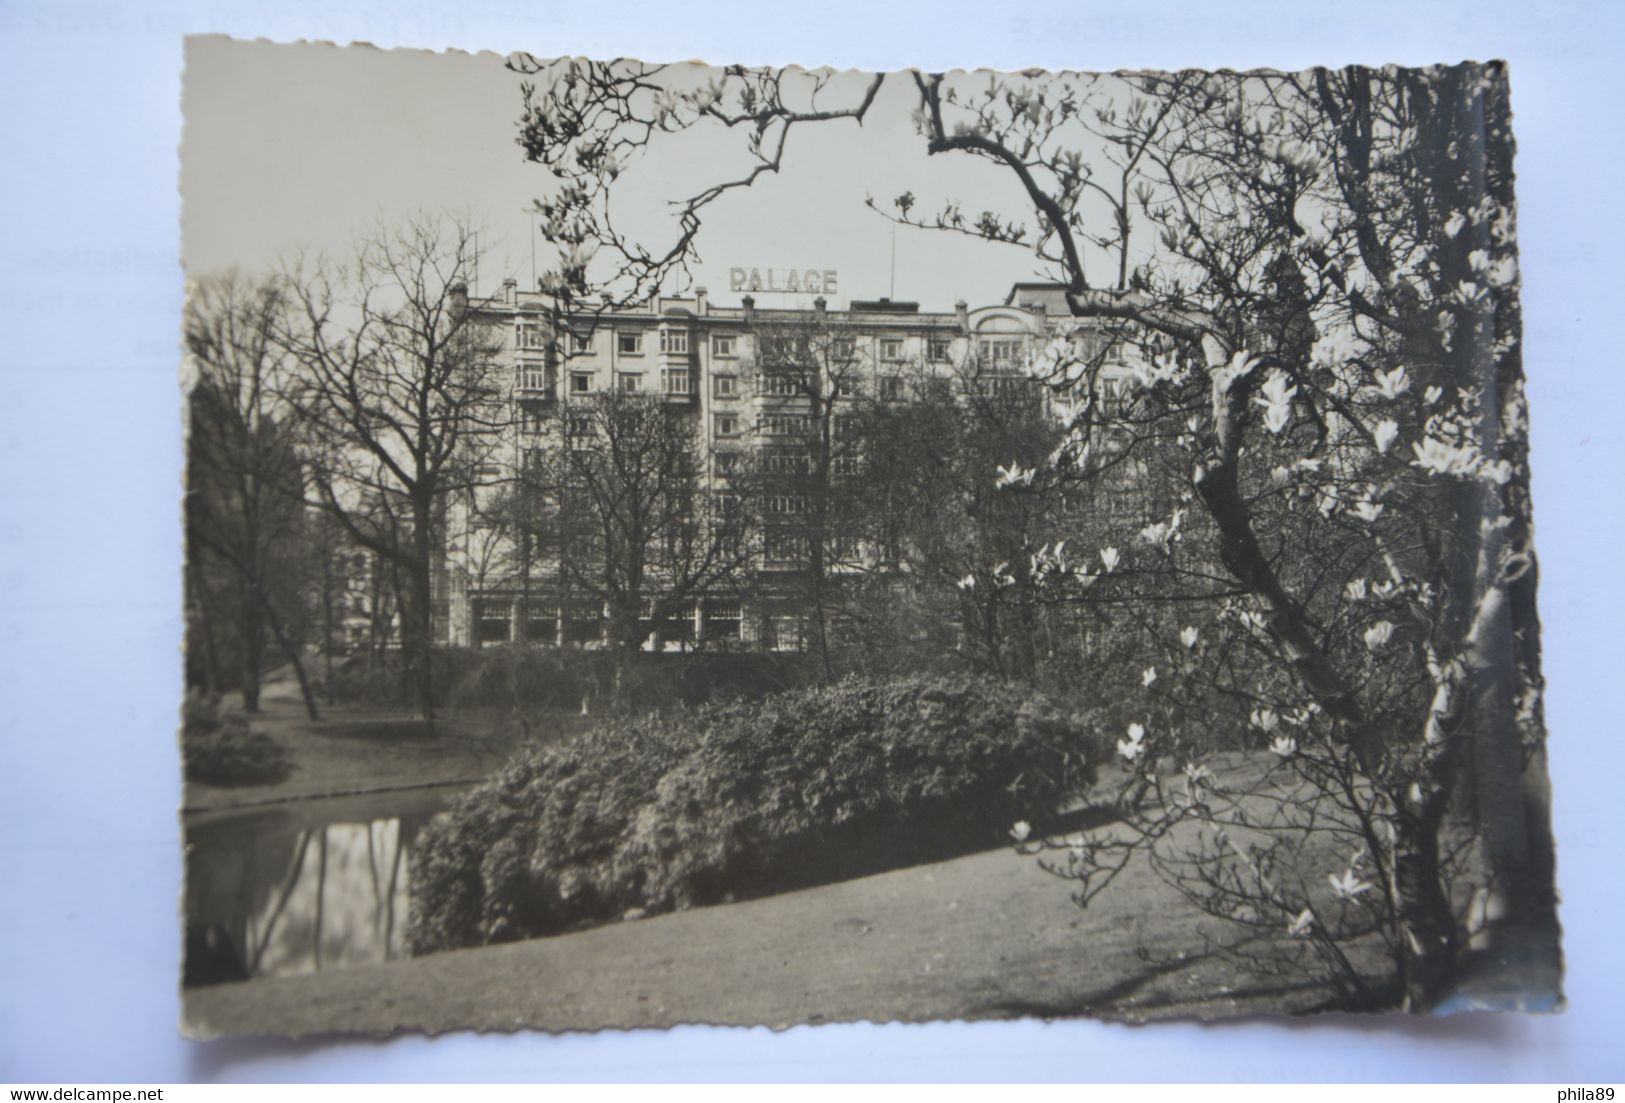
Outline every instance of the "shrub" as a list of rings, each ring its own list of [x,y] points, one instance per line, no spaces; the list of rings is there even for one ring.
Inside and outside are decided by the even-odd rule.
[[[187,779],[221,787],[234,787],[280,783],[292,775],[293,765],[286,749],[266,733],[250,730],[246,718],[240,713],[222,714],[218,700],[194,691],[188,695],[183,706],[183,756]]]
[[[1081,720],[1015,686],[986,680],[913,677],[890,682],[848,681],[829,688],[787,692],[753,703],[731,703],[607,723],[571,741],[527,750],[426,827],[412,853],[410,944],[420,952],[551,934],[620,916],[631,909],[655,912],[780,891],[961,853],[1000,841],[1016,819],[1041,819],[1089,782],[1101,748]]]

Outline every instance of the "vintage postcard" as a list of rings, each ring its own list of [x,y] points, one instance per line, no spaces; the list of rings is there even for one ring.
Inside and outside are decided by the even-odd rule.
[[[1123,1020],[1349,1011],[1552,1010],[1562,1003],[1536,595],[1508,74],[1499,62],[1278,72],[859,72],[197,40],[188,41],[182,167],[186,312],[185,1028],[196,1036],[1087,1016]]]

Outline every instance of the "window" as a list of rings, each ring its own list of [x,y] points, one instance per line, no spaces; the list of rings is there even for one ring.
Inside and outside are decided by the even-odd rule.
[[[801,373],[779,370],[765,372],[763,378],[763,393],[772,396],[786,397],[803,393],[807,386],[807,377]]]
[[[520,404],[520,425],[522,433],[535,434],[545,431],[546,419],[544,408],[539,404],[532,402],[525,402]]]
[[[571,374],[570,388],[571,394],[584,395],[590,393],[592,389],[592,375],[588,372],[575,372]]]
[[[835,392],[838,397],[855,397],[859,392],[859,385],[857,379],[842,376],[835,379]]]
[[[676,642],[693,642],[695,626],[692,608],[680,605],[668,609],[658,631],[658,639],[661,644]]]
[[[531,606],[527,611],[525,619],[525,635],[528,642],[546,645],[554,645],[557,641],[560,617],[557,606]]]
[[[763,455],[763,467],[769,474],[805,474],[809,469],[809,459],[807,453],[799,451],[770,451]]]
[[[706,598],[703,603],[703,634],[705,639],[740,639],[743,619],[741,603],[737,600]]]
[[[731,334],[718,334],[713,336],[712,345],[713,355],[720,358],[734,358],[737,354],[737,335]]]
[[[564,639],[566,643],[585,643],[598,641],[602,636],[602,609],[598,604],[585,600],[570,603],[566,611],[567,617],[564,627]]]
[[[588,413],[572,413],[569,417],[567,429],[571,438],[580,440],[592,437],[595,432],[592,415]]]
[[[804,497],[795,495],[768,495],[765,500],[765,512],[771,516],[789,516],[803,514],[806,510],[807,502]]]
[[[662,353],[675,354],[685,354],[689,352],[689,332],[684,330],[661,329],[660,334],[660,349]]]
[[[740,430],[739,423],[739,417],[735,415],[716,415],[714,422],[715,435],[724,437],[738,435]]]
[[[769,650],[780,651],[800,651],[802,647],[802,624],[798,617],[791,615],[776,615],[767,618],[764,644]]]
[[[675,395],[687,395],[691,393],[690,372],[686,369],[668,369],[663,372],[663,384],[665,393]]]
[[[520,364],[518,375],[518,385],[521,390],[526,391],[552,393],[554,380],[552,367],[542,362],[527,361]]]
[[[719,452],[714,455],[715,470],[720,475],[730,474],[739,469],[739,453],[730,451],[726,452]]]
[[[1023,340],[1019,337],[982,337],[978,345],[978,359],[983,366],[1004,369],[1014,369],[1023,359]]]
[[[593,341],[591,333],[572,333],[570,342],[570,346],[572,354],[590,354],[593,350]]]
[[[542,448],[526,448],[522,457],[523,470],[528,473],[535,473],[541,471],[546,459],[546,452]]]
[[[903,399],[903,379],[898,376],[886,376],[879,379],[879,392],[881,400],[890,401],[895,401]]]
[[[737,377],[730,375],[715,375],[713,379],[713,394],[720,398],[732,398],[737,396]]]
[[[767,561],[777,563],[795,563],[805,558],[805,542],[801,533],[791,530],[770,530],[765,534],[764,545],[764,556]]]
[[[516,327],[516,346],[521,349],[547,349],[548,343],[544,327],[538,324],[528,323],[518,323]]]
[[[856,343],[853,337],[836,337],[831,344],[831,357],[842,360],[850,360],[856,356]]]
[[[639,331],[622,331],[617,334],[617,347],[619,352],[624,355],[643,355],[643,333]]]
[[[624,393],[638,393],[642,388],[641,373],[623,372],[618,375],[618,390]]]
[[[763,432],[768,435],[777,436],[788,436],[806,433],[809,419],[807,415],[770,415],[762,419]]]
[[[476,639],[478,643],[509,642],[511,635],[512,604],[508,599],[493,597],[480,597],[474,602]]]
[[[904,341],[900,338],[882,338],[880,342],[880,356],[882,360],[894,361],[901,360],[903,356]]]
[[[931,337],[928,341],[928,357],[931,361],[944,362],[949,359],[950,340],[945,337]]]
[[[1037,382],[1024,376],[1001,376],[991,378],[986,381],[987,391],[993,397],[1005,400],[1014,400],[1032,397],[1037,394]]]
[[[487,511],[495,502],[500,494],[502,472],[500,467],[488,464],[483,464],[476,467],[474,473],[473,490],[474,506],[477,511]]]

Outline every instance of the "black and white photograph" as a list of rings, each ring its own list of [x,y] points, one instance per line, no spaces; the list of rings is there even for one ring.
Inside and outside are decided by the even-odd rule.
[[[1554,1011],[1563,1001],[1536,586],[1509,81],[1500,62],[1279,71],[887,72],[409,51],[195,37],[187,42],[181,162],[185,425],[184,1028],[194,1036],[1094,1017],[1129,1021],[1342,1012]]]

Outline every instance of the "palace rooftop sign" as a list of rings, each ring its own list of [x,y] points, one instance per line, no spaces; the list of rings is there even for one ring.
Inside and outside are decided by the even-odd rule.
[[[837,270],[752,268],[732,267],[729,271],[729,290],[740,292],[807,293],[834,294],[838,288],[838,274]]]

